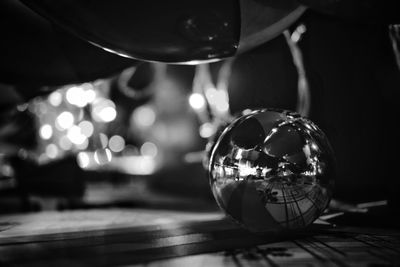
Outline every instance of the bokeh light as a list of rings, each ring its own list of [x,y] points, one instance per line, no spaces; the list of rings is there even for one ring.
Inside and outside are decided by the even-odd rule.
[[[58,155],[58,147],[54,144],[50,144],[46,146],[46,154],[49,158],[53,159],[57,157]]]
[[[62,136],[59,140],[59,144],[60,148],[66,151],[70,150],[72,147],[72,143],[67,136]]]
[[[42,139],[47,140],[51,138],[53,134],[53,130],[51,125],[47,124],[45,124],[41,126],[39,131],[39,135],[40,135]]]
[[[56,121],[56,125],[57,129],[61,130],[65,130],[71,127],[74,123],[74,117],[71,112],[65,111],[64,111],[57,117]]]
[[[85,91],[79,86],[73,86],[68,89],[66,93],[66,98],[69,103],[76,106],[80,107],[84,107],[87,103],[85,99]]]
[[[56,91],[53,92],[49,95],[48,100],[51,105],[55,107],[59,106],[62,102],[62,94],[60,92]]]
[[[95,121],[100,122],[109,122],[113,121],[116,117],[117,116],[117,112],[115,106],[115,105],[112,100],[101,98],[93,102],[92,116]]]
[[[86,136],[81,133],[81,128],[75,125],[68,130],[67,135],[68,139],[74,144],[79,145],[84,143],[86,139]]]
[[[214,108],[215,106],[216,111],[220,113],[224,113],[228,112],[229,108],[228,96],[226,91],[222,90],[217,90],[216,88],[210,87],[205,92],[208,101]]]
[[[112,157],[112,154],[110,150],[106,148],[107,149],[97,149],[94,154],[94,159],[97,164],[102,165],[107,163],[111,161]]]
[[[82,134],[88,138],[91,137],[94,131],[94,127],[92,123],[89,121],[81,121],[78,125],[80,129]]]
[[[99,133],[99,137],[100,143],[102,148],[106,148],[108,144],[108,137],[107,135],[103,133]]]
[[[154,110],[151,106],[147,105],[143,105],[135,109],[132,115],[133,122],[139,127],[142,128],[146,128],[151,126],[154,124],[156,117],[155,111]]]
[[[140,151],[143,156],[156,157],[158,153],[158,151],[157,147],[154,143],[148,142],[144,142],[146,143],[143,143],[140,149]]]
[[[88,167],[90,163],[90,158],[88,154],[89,153],[84,152],[80,152],[79,154],[78,152],[77,158],[77,162],[80,167],[83,168],[83,169]]]
[[[116,109],[113,107],[106,107],[102,109],[101,110],[98,114],[98,115],[101,119],[101,120],[105,122],[109,122],[113,121],[116,117],[117,113],[116,114]]]
[[[89,141],[86,137],[83,142],[80,144],[76,144],[76,148],[80,150],[85,150],[87,149],[89,144]]]
[[[189,96],[189,103],[192,108],[197,110],[201,110],[205,108],[205,103],[206,103],[204,98],[203,95],[202,95],[198,93],[194,93]]]
[[[113,135],[109,140],[109,146],[110,150],[117,153],[122,151],[124,149],[125,145],[125,141],[122,137],[118,135]]]
[[[214,135],[215,131],[215,128],[212,123],[207,122],[203,124],[202,124],[199,129],[199,133],[202,138],[209,138]]]

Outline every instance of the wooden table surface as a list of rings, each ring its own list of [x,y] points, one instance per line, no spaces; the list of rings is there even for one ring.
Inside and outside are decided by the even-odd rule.
[[[316,223],[308,229],[294,233],[272,233],[261,236],[250,233],[240,228],[228,220],[220,212],[192,212],[138,209],[100,209],[94,210],[37,213],[16,215],[0,215],[0,266],[187,266],[191,267],[204,266],[395,266],[400,265],[400,231],[391,229],[350,227],[338,226]]]

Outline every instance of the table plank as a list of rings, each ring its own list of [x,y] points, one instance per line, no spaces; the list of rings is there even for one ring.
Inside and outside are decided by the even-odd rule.
[[[281,233],[272,232],[262,235],[251,233],[237,226],[218,212],[206,212],[200,213],[183,211],[111,209],[105,210],[54,212],[7,216],[0,216],[0,265],[35,266],[139,266],[277,266],[365,266],[373,264],[380,265],[400,265],[400,231],[391,229],[377,229],[338,227],[315,224],[304,231]]]

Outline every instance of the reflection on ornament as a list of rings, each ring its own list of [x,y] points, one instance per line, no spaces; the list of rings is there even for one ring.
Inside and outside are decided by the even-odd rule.
[[[237,119],[224,130],[212,147],[208,167],[210,184],[215,198],[220,207],[232,218],[242,226],[254,232],[264,232],[288,229],[300,229],[312,223],[326,208],[331,198],[334,181],[334,155],[327,139],[323,133],[315,124],[296,113],[269,109],[263,109],[254,111]]]

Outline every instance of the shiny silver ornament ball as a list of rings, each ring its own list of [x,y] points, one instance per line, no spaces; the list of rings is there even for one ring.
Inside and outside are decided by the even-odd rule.
[[[261,109],[242,116],[231,123],[222,133],[215,142],[211,150],[208,168],[209,180],[213,194],[219,206],[226,214],[248,230],[255,232],[262,232],[277,231],[287,229],[291,230],[304,228],[321,215],[331,199],[334,182],[334,155],[326,136],[314,123],[294,112],[270,109]]]

